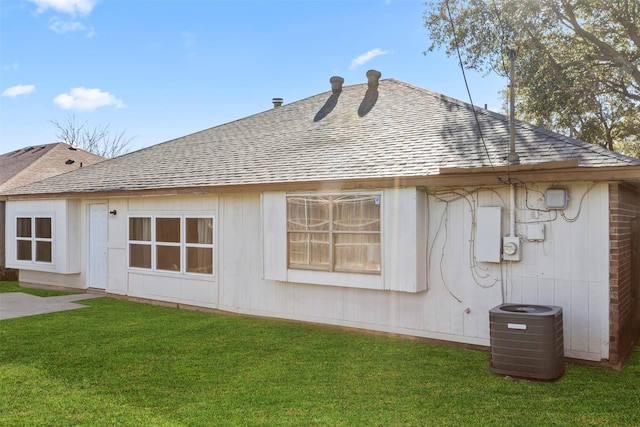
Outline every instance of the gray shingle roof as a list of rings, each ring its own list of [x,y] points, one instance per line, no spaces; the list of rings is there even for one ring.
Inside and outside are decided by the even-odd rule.
[[[29,194],[186,188],[225,185],[270,184],[325,180],[431,176],[438,174],[440,168],[468,168],[505,166],[509,142],[508,121],[505,116],[476,108],[484,140],[483,145],[471,105],[392,79],[381,80],[377,90],[369,89],[367,83],[345,86],[339,96],[330,91],[222,125],[160,144],[13,191],[14,194]],[[581,167],[622,166],[640,165],[640,160],[631,158],[521,122],[516,123],[516,143],[521,165],[578,159]]]

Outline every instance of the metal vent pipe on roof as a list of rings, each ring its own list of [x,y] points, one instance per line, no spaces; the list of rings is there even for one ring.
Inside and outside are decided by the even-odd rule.
[[[380,78],[381,78],[381,72],[372,69],[372,70],[367,70],[366,75],[368,79],[368,84],[369,88],[374,89],[378,87]]]
[[[330,78],[330,81],[333,93],[337,93],[342,91],[342,87],[344,82],[344,78],[339,76],[334,76]]]
[[[510,79],[509,90],[510,103],[509,114],[509,152],[507,157],[507,161],[512,164],[516,164],[519,163],[519,156],[516,151],[515,142],[515,92],[516,88],[515,75],[515,67],[516,51],[513,49],[508,49],[508,57],[510,61],[510,70],[509,75]]]
[[[281,98],[273,98],[272,100],[274,108],[276,108],[281,107],[283,103],[283,99]]]

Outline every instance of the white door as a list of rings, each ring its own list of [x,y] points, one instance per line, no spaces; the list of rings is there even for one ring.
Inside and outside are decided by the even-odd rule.
[[[107,227],[108,213],[106,204],[91,204],[89,207],[89,231],[88,254],[88,288],[105,289],[107,278]]]

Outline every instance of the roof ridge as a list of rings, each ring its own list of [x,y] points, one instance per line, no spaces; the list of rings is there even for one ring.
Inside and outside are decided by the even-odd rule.
[[[18,155],[20,152],[34,154],[38,152],[42,151],[38,157],[42,156],[44,154],[52,149],[55,145],[63,143],[61,142],[54,142],[56,143],[40,144],[34,145],[20,148],[6,153],[0,154],[0,158],[4,157],[8,157],[14,155]],[[34,150],[37,150],[32,153],[29,153]]]

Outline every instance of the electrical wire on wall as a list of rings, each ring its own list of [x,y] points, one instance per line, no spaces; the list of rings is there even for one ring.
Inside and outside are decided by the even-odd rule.
[[[441,216],[440,223],[433,240],[431,248],[429,252],[430,254],[434,253],[433,249],[440,233],[443,228],[445,233],[444,238],[444,243],[442,249],[439,266],[440,274],[442,282],[445,288],[448,292],[454,299],[460,303],[463,301],[455,295],[448,286],[444,276],[444,270],[443,265],[445,254],[445,250],[447,242],[448,232],[447,224],[448,218],[448,212],[449,202],[445,201],[445,208]],[[429,256],[429,271],[431,271],[431,256]]]
[[[469,270],[475,284],[481,288],[486,289],[491,288],[502,281],[501,275],[496,276],[492,276],[490,269],[477,261],[475,251],[475,241],[477,228],[476,211],[480,192],[490,192],[497,196],[504,207],[505,202],[501,194],[494,187],[483,187],[471,191],[461,188],[442,190],[437,190],[429,193],[428,196],[444,204],[444,208],[440,218],[439,224],[429,249],[429,269],[431,269],[431,259],[436,253],[435,248],[439,238],[443,235],[444,242],[438,252],[440,256],[439,262],[440,274],[442,282],[444,286],[453,298],[462,303],[460,298],[456,296],[450,288],[444,275],[444,265],[449,234],[448,228],[449,224],[450,205],[459,201],[465,202],[468,206],[471,217],[471,224],[468,250]]]
[[[545,218],[533,220],[520,220],[516,222],[520,224],[551,223],[561,218],[567,222],[576,222],[580,216],[582,209],[585,197],[592,191],[596,184],[596,182],[592,182],[581,196],[578,205],[578,209],[576,213],[573,217],[568,217],[565,212],[558,214],[559,209],[545,209],[532,206],[530,201],[531,199],[530,193],[537,193],[542,196],[545,196],[542,191],[530,188],[524,181],[518,180],[522,184],[520,184],[525,191],[525,206],[528,211],[535,212],[538,214],[547,215],[547,217]]]
[[[428,255],[428,270],[433,272],[432,265],[437,257],[440,278],[445,289],[458,303],[462,303],[465,294],[455,290],[449,282],[452,278],[447,274],[453,274],[457,281],[462,278],[456,269],[460,261],[467,262],[471,278],[476,285],[483,289],[491,288],[500,283],[501,298],[503,303],[509,302],[514,290],[513,274],[520,269],[517,262],[502,259],[498,262],[480,262],[476,260],[477,210],[480,206],[497,206],[506,207],[505,192],[510,191],[508,186],[497,185],[474,188],[448,188],[434,189],[427,192],[427,210],[440,217],[434,234],[427,239]],[[524,241],[539,245],[542,256],[548,256],[544,228],[542,238],[536,237],[528,238],[530,229],[517,229],[532,224],[546,223],[550,225],[561,218],[568,223],[576,222],[580,218],[588,196],[596,186],[597,182],[586,182],[579,186],[572,185],[573,192],[581,195],[573,197],[577,202],[573,209],[567,208],[549,208],[545,205],[547,194],[544,189],[557,187],[557,184],[536,185],[518,180],[513,184],[524,190],[519,199],[523,205],[520,210],[515,202],[513,207],[517,212],[517,217],[515,234]],[[459,256],[460,238],[467,242],[467,256],[463,258]],[[485,197],[482,193],[489,193],[490,198]],[[450,221],[452,216],[456,219],[455,223]],[[449,258],[454,250],[453,258]]]
[[[594,181],[583,194],[580,199],[579,205],[578,207],[578,211],[574,217],[572,218],[567,217],[564,212],[561,215],[562,219],[568,222],[576,222],[579,217],[582,210],[582,208],[583,202],[588,193],[594,188],[596,183]]]

